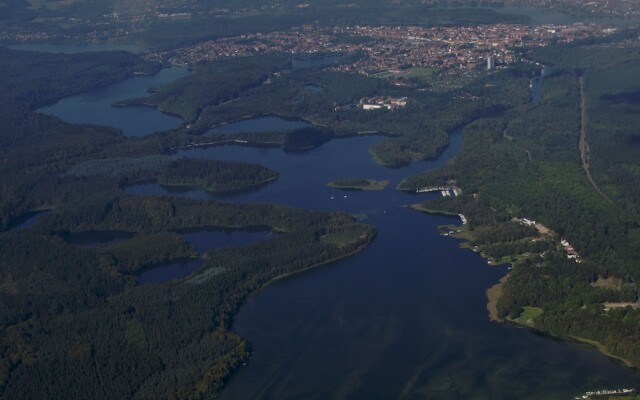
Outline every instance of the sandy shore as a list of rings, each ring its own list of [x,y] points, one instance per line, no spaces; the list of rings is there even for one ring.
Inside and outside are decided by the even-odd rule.
[[[501,278],[500,282],[489,288],[486,292],[488,300],[487,307],[488,312],[490,320],[498,322],[503,322],[503,319],[498,317],[497,303],[502,294],[502,287],[509,277],[508,274]]]

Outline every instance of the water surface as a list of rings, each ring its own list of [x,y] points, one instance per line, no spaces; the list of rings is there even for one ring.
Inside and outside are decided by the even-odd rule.
[[[620,17],[616,16],[606,17],[586,16],[584,15],[580,16],[556,10],[552,10],[540,8],[528,7],[488,7],[492,10],[498,13],[506,14],[525,15],[531,18],[531,25],[549,24],[561,25],[579,23],[593,23],[613,25],[619,25],[632,24],[640,22],[640,17]]]
[[[127,51],[133,53],[140,53],[144,51],[144,49],[138,46],[130,44],[112,44],[108,43],[90,44],[76,44],[36,43],[21,43],[17,44],[6,45],[9,49],[32,51],[51,53],[60,53],[71,54],[87,52],[118,51]]]
[[[182,124],[183,120],[175,116],[164,114],[154,108],[142,106],[122,107],[111,107],[115,103],[129,99],[149,96],[148,89],[165,85],[189,73],[186,69],[173,67],[162,70],[153,76],[137,76],[109,86],[95,89],[78,95],[66,97],[52,105],[38,110],[43,113],[56,116],[70,123],[87,124],[111,126],[121,129],[126,136],[140,136],[177,127]]]
[[[139,275],[138,280],[138,284],[146,284],[163,283],[172,280],[182,279],[190,275],[199,269],[203,265],[203,260],[199,258],[195,259],[187,259],[166,263],[152,267]]]
[[[42,210],[28,213],[19,218],[15,223],[11,230],[22,230],[27,229],[36,224],[40,218],[50,213],[52,210]]]
[[[553,72],[554,68],[553,65],[545,64],[542,69],[541,74],[531,80],[531,102],[538,102],[542,100],[543,96],[543,92],[544,78]]]

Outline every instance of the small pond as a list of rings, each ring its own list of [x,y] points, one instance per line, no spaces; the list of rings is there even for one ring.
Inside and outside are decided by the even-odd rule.
[[[268,230],[259,228],[243,230],[233,230],[210,228],[212,229],[194,230],[183,232],[184,237],[197,251],[201,255],[207,252],[218,248],[238,246],[267,240],[275,234]],[[166,263],[153,267],[140,274],[138,284],[157,283],[162,283],[172,280],[185,278],[195,272],[205,262],[199,258],[197,259],[189,259]]]

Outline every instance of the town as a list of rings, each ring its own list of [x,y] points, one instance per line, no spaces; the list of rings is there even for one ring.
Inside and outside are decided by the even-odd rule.
[[[118,2],[116,7],[109,12],[84,16],[84,18],[71,17],[63,19],[57,18],[42,19],[38,18],[32,22],[38,22],[30,29],[0,31],[0,41],[10,42],[19,41],[65,41],[98,42],[108,37],[128,38],[144,32],[147,27],[156,23],[196,21],[213,17],[240,18],[249,15],[258,15],[265,12],[281,11],[286,8],[301,10],[312,8],[315,4],[303,2],[286,6],[278,2],[271,4],[262,4],[258,7],[217,7],[211,8],[207,5],[193,4],[179,6],[170,0],[161,0],[150,3],[146,2]],[[586,16],[594,20],[604,20],[608,18],[637,22],[640,11],[637,1],[616,0],[454,0],[420,0],[421,6],[433,9],[445,9],[449,7],[491,8],[509,13],[513,9],[525,7],[533,10],[537,9],[579,16]],[[62,23],[65,29],[55,33],[43,29],[42,25],[44,21]],[[60,1],[47,7],[52,9],[72,5],[75,1]],[[412,0],[392,0],[391,4],[403,6]],[[342,4],[336,8],[358,8],[357,4]],[[88,26],[94,29],[84,30],[80,28]]]
[[[400,73],[414,67],[426,67],[442,70],[472,70],[488,66],[496,68],[521,60],[518,49],[543,46],[553,43],[569,42],[590,37],[604,36],[615,32],[615,28],[592,24],[552,25],[529,26],[512,24],[440,27],[396,26],[363,26],[329,27],[310,24],[286,31],[248,34],[206,41],[191,46],[165,51],[148,53],[144,56],[149,60],[165,62],[187,66],[227,57],[282,52],[291,53],[292,57],[335,54],[359,53],[364,55],[351,63],[329,66],[327,70],[373,75],[386,72]]]

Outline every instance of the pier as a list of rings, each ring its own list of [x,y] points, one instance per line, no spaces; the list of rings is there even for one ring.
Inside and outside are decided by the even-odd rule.
[[[575,397],[576,400],[587,400],[592,398],[592,396],[621,395],[626,395],[632,393],[635,389],[614,389],[612,390],[587,391],[584,395]]]
[[[420,193],[435,192],[439,191],[443,197],[452,196],[452,195],[456,197],[462,194],[462,190],[458,187],[454,186],[427,186],[429,187],[424,187],[416,190],[416,193]]]

